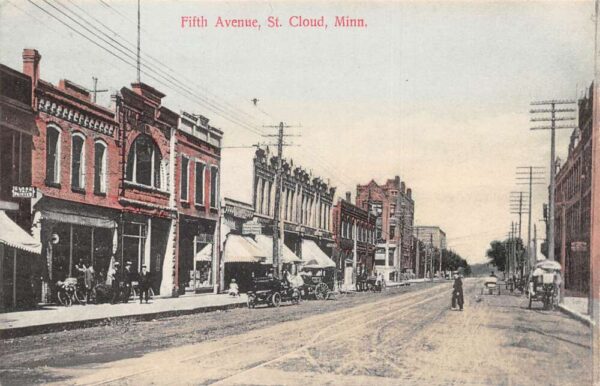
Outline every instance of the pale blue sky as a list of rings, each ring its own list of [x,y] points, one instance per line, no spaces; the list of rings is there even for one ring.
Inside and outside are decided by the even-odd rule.
[[[378,2],[367,4],[344,2],[184,2],[143,0],[142,5],[142,50],[178,72],[177,77],[219,106],[232,106],[238,115],[249,114],[254,127],[283,122],[302,126],[290,130],[303,136],[292,140],[302,146],[285,148],[286,156],[330,180],[340,195],[373,178],[380,182],[399,174],[413,189],[416,204],[416,224],[439,225],[447,232],[449,245],[472,262],[481,261],[491,238],[503,237],[509,231],[508,194],[516,189],[514,173],[516,165],[548,165],[549,133],[529,131],[529,102],[534,99],[573,98],[590,84],[593,73],[593,1],[543,2]],[[135,71],[64,27],[25,0],[0,0],[0,56],[3,63],[20,70],[23,47],[37,48],[42,54],[42,78],[56,83],[62,77],[90,87],[92,75],[100,78],[100,86],[115,90],[135,80]],[[135,1],[126,1],[100,1],[59,0],[52,3],[62,10],[60,3],[87,18],[82,9],[130,41],[135,43]],[[167,93],[165,104],[176,111],[183,109],[204,114],[225,131],[226,145],[244,145],[266,140],[211,112],[207,106],[192,101],[143,75],[142,80]],[[222,177],[224,195],[250,202],[252,149],[224,149]],[[260,30],[179,29],[181,15],[206,16],[211,26],[217,16],[256,18],[264,25]],[[272,14],[285,24],[289,16],[326,17],[330,25],[327,30],[267,29],[265,19]],[[365,18],[368,28],[343,31],[332,27],[335,15]],[[546,189],[540,185],[534,198],[534,219],[539,219]],[[564,157],[569,132],[559,132],[558,154]],[[260,99],[260,111],[249,102],[253,97]],[[44,0],[32,0],[55,14]],[[103,95],[99,102],[109,104],[108,96]]]

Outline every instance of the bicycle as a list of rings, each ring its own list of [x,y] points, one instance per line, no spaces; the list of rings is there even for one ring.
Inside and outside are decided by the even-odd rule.
[[[68,278],[63,281],[59,281],[56,283],[57,287],[57,298],[59,303],[64,306],[68,307],[72,305],[74,301],[79,301],[76,294],[77,290],[77,278]]]

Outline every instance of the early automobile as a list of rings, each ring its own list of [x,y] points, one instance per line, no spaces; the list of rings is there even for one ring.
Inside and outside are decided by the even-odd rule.
[[[486,294],[493,295],[495,291],[497,295],[500,295],[501,293],[500,285],[498,285],[498,280],[496,276],[491,275],[491,276],[485,278],[485,280],[483,286],[481,290],[481,295]]]
[[[303,298],[316,298],[317,300],[321,300],[328,299],[330,295],[331,289],[333,285],[330,287],[327,283],[327,277],[320,275],[313,275],[311,271],[304,271],[300,273],[302,280],[303,278],[304,284],[300,288],[301,293]]]
[[[544,310],[548,310],[552,309],[558,303],[561,275],[561,267],[558,262],[547,260],[542,260],[536,264],[529,278],[527,294],[528,296],[528,308],[531,309],[533,301],[537,301],[542,302]]]
[[[247,300],[248,308],[254,308],[258,304],[265,304],[269,306],[278,307],[280,306],[281,302],[289,301],[293,304],[299,304],[301,297],[299,289],[291,286],[287,283],[281,280],[271,277],[262,277],[253,279],[252,290],[248,291],[247,296]]]

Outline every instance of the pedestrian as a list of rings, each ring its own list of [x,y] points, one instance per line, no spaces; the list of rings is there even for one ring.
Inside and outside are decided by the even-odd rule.
[[[147,266],[142,264],[142,269],[139,275],[138,285],[139,293],[139,300],[141,305],[144,296],[147,305],[149,297],[150,279],[150,274],[147,270]]]
[[[237,283],[236,284],[236,279],[232,279],[229,286],[228,294],[235,297],[239,296],[239,287]]]
[[[123,303],[127,303],[129,301],[129,297],[131,296],[132,287],[132,283],[135,279],[136,274],[133,272],[132,267],[132,263],[131,261],[127,261],[125,266],[124,275],[123,280],[124,278],[124,289],[123,300],[122,298]]]
[[[463,291],[463,285],[461,277],[461,275],[456,273],[453,286],[452,309],[456,309],[457,302],[460,310],[461,311],[463,311],[464,300]]]
[[[95,273],[92,264],[88,265],[84,273],[84,287],[83,287],[85,294],[85,304],[89,303],[90,299],[90,294],[91,296],[94,286],[94,277]]]
[[[114,268],[108,273],[110,274],[112,273],[111,279],[112,297],[111,304],[115,304],[119,301],[121,289],[122,281],[122,276],[120,268],[120,263],[115,261]]]

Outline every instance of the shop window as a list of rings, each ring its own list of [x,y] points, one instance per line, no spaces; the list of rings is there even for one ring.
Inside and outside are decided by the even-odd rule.
[[[218,168],[214,166],[212,168],[211,166],[210,193],[210,204],[211,208],[217,208],[218,196],[218,185],[219,183]]]
[[[107,146],[103,142],[97,141],[94,146],[94,192],[97,194],[102,194],[106,193],[106,181],[107,177],[106,173],[107,165]]]
[[[49,184],[60,184],[60,165],[61,153],[60,142],[61,132],[58,128],[49,126],[47,129],[46,148],[46,182]]]
[[[77,190],[83,190],[85,186],[85,156],[84,147],[85,139],[82,134],[76,133],[72,135],[72,145],[71,149],[72,153],[71,162],[71,185],[72,189]]]
[[[143,264],[146,238],[146,224],[134,222],[125,222],[123,230],[123,247],[122,252],[123,262],[128,261],[132,261],[132,272],[139,272],[141,265]]]
[[[189,194],[189,158],[182,156],[181,159],[181,187],[180,185],[181,191],[180,196],[181,200],[187,202]]]
[[[195,162],[195,201],[196,205],[200,206],[204,206],[204,198],[205,172],[204,174],[205,169],[205,165],[200,162]]]
[[[132,182],[161,189],[161,162],[162,160],[160,151],[155,143],[149,136],[143,135],[139,135],[132,144],[129,151],[126,170],[126,180]]]

